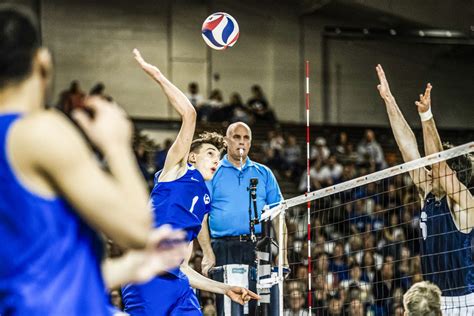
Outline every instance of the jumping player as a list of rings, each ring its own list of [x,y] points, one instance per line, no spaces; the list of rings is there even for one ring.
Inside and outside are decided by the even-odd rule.
[[[199,233],[204,216],[210,209],[210,197],[205,181],[210,180],[218,167],[221,151],[224,147],[224,139],[221,135],[214,133],[203,133],[198,139],[191,141],[195,130],[196,114],[194,108],[187,98],[181,91],[165,78],[158,68],[144,61],[138,50],[134,49],[135,58],[145,72],[160,85],[172,105],[180,115],[182,119],[182,125],[175,141],[169,150],[163,169],[155,175],[155,186],[151,195],[151,202],[155,217],[155,226],[170,224],[175,228],[184,229],[187,233],[187,238],[190,243],[189,248],[188,258],[179,269],[172,270],[167,274],[155,278],[146,284],[138,285],[128,285],[122,288],[125,311],[133,315],[201,315],[199,303],[191,287],[229,296],[232,300],[242,304],[253,298],[258,299],[257,295],[250,291],[240,287],[231,286],[208,279],[196,272],[188,266],[187,262],[192,253],[193,241]]]
[[[422,237],[421,245],[422,257],[422,267],[425,278],[438,286],[442,292],[442,309],[444,315],[465,315],[474,313],[474,266],[471,250],[474,233],[472,229],[474,225],[474,206],[472,196],[467,187],[471,179],[472,165],[469,156],[460,156],[438,164],[433,164],[431,172],[424,168],[411,171],[410,175],[419,192],[422,202],[421,221],[420,225]],[[415,136],[401,113],[391,92],[382,67],[379,64],[376,68],[380,82],[378,89],[382,98],[385,102],[391,126],[396,140],[405,162],[420,158]],[[430,94],[432,86],[428,84],[425,92],[416,103],[422,123],[425,153],[429,155],[443,150],[431,111],[431,101]]]

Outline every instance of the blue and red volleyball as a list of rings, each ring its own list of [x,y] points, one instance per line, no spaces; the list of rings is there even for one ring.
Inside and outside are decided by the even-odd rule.
[[[236,42],[239,36],[239,27],[237,21],[230,15],[226,13],[222,12],[212,13],[209,17],[207,17],[202,26],[202,36],[207,45],[212,48],[218,50],[222,50],[233,46]]]

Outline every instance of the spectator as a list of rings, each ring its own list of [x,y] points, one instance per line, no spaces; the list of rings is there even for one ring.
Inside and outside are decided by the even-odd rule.
[[[247,101],[248,108],[252,111],[257,123],[260,122],[264,122],[274,124],[277,122],[274,112],[270,108],[267,100],[265,97],[261,87],[258,85],[253,85],[251,88],[252,97]]]
[[[301,173],[302,166],[300,162],[302,158],[301,153],[301,149],[297,142],[295,135],[289,135],[287,139],[287,143],[283,150],[283,165],[282,169],[283,169],[287,178],[293,178]]]
[[[72,81],[68,90],[61,92],[60,97],[58,103],[58,108],[63,111],[66,115],[70,115],[74,109],[84,108],[84,103],[85,93],[81,90],[80,85],[77,80]]]
[[[345,280],[349,278],[348,267],[346,263],[346,259],[344,255],[344,247],[342,243],[337,243],[334,248],[333,255],[331,259],[329,269],[337,275],[337,278],[338,282]]]
[[[351,266],[350,274],[350,278],[346,280],[344,280],[340,282],[340,286],[346,291],[348,291],[351,286],[356,286],[360,289],[361,293],[361,298],[364,302],[370,296],[371,292],[371,284],[362,279],[364,278],[363,277],[362,270],[359,265],[360,264],[354,263]]]
[[[248,108],[244,105],[240,94],[236,92],[231,94],[229,103],[227,107],[225,107],[225,119],[223,119],[232,123],[240,121],[248,124],[252,124],[254,120],[252,115]]]
[[[331,174],[329,168],[324,168],[323,162],[319,159],[314,159],[310,169],[310,175],[311,187],[313,190],[322,188],[333,184]],[[305,171],[300,178],[299,190],[302,192],[305,192],[307,188],[306,182],[307,180],[307,174]]]
[[[149,165],[148,154],[146,150],[145,145],[143,142],[139,141],[134,145],[134,151],[137,162],[140,170],[143,176],[149,187],[154,185],[153,184],[153,174],[149,169]]]
[[[326,163],[322,168],[322,172],[323,174],[328,173],[330,174],[330,178],[331,178],[330,184],[332,184],[339,183],[341,179],[343,171],[343,169],[342,165],[337,162],[336,156],[331,154],[328,158]]]
[[[328,308],[326,312],[327,313],[322,314],[325,316],[342,316],[342,309],[343,305],[341,299],[336,295],[331,295],[329,299]]]
[[[89,95],[93,95],[102,97],[109,101],[113,101],[113,98],[110,96],[105,94],[105,85],[101,82],[100,82],[93,86],[89,92]]]
[[[316,145],[311,148],[310,158],[313,159],[318,159],[322,161],[322,162],[327,161],[325,160],[329,158],[330,152],[330,151],[327,145],[326,144],[326,139],[323,137],[317,137],[315,140],[315,144]]]
[[[163,149],[160,150],[156,152],[155,157],[155,170],[158,171],[162,169],[163,169],[167,154],[173,142],[172,139],[168,138],[164,141]]]
[[[289,299],[289,308],[285,309],[283,316],[304,316],[309,315],[307,309],[304,309],[305,302],[305,298],[303,293],[301,291],[297,290],[293,290],[290,292]]]
[[[358,144],[357,151],[359,155],[359,159],[358,164],[369,167],[373,171],[384,169],[387,166],[382,148],[380,144],[376,141],[374,131],[368,128],[365,133],[365,138]]]
[[[330,263],[328,255],[326,253],[322,253],[316,259],[315,275],[318,276],[316,277],[321,276],[323,278],[319,280],[322,282],[323,288],[326,292],[329,292],[336,288],[336,281],[337,283],[336,275],[329,269]]]
[[[364,306],[360,299],[359,299],[355,298],[357,299],[352,299],[350,302],[348,316],[365,316]]]
[[[262,150],[264,154],[264,161],[266,165],[267,165],[272,169],[280,169],[283,162],[283,149],[285,142],[284,138],[282,136],[279,132],[273,130],[267,131],[267,140],[262,143]]]
[[[390,309],[392,302],[393,294],[395,289],[394,282],[394,274],[393,263],[387,260],[383,265],[381,270],[376,275],[373,285],[373,292],[375,303],[375,316],[389,315]]]
[[[194,107],[197,110],[202,104],[204,100],[202,95],[199,92],[199,85],[195,82],[190,82],[188,86],[188,91],[186,94],[186,96],[190,102]]]
[[[206,122],[209,121],[215,121],[215,119],[219,117],[215,115],[217,114],[224,105],[222,93],[220,90],[216,89],[211,92],[208,100],[203,103],[198,109],[197,112],[198,116],[198,120]]]

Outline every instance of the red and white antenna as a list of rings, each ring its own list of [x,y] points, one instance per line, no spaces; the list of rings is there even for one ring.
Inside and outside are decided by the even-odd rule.
[[[307,194],[311,192],[310,181],[310,127],[309,123],[310,105],[309,78],[309,61],[305,61],[305,94],[306,116],[306,141],[307,163],[306,161],[307,169]],[[312,303],[312,287],[311,283],[312,275],[311,250],[311,221],[310,219],[311,203],[309,200],[307,203],[307,232],[308,254],[308,309],[309,315],[311,315]]]

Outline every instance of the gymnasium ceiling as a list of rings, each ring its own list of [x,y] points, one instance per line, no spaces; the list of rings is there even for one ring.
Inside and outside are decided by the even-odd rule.
[[[474,1],[470,0],[355,0],[299,0],[299,11],[302,15],[313,16],[323,16],[331,18],[339,19],[362,26],[384,27],[397,28],[415,28],[419,27],[454,30],[474,33]]]

